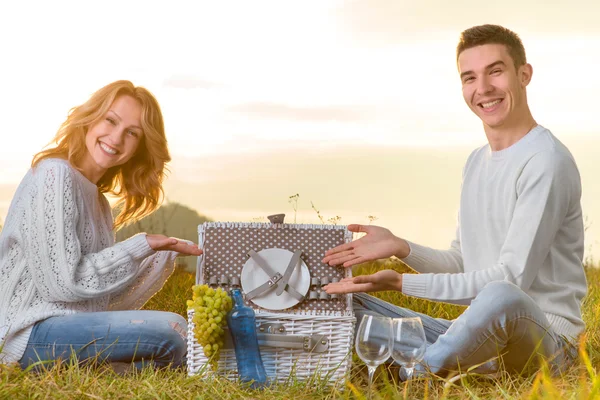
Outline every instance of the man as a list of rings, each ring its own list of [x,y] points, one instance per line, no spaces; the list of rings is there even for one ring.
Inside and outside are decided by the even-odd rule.
[[[565,365],[572,355],[571,344],[584,329],[580,307],[587,288],[582,262],[584,248],[580,177],[575,163],[567,148],[547,129],[536,123],[528,107],[526,89],[532,78],[532,67],[527,62],[523,45],[517,34],[501,26],[483,25],[468,29],[462,33],[457,49],[457,63],[465,102],[482,121],[488,144],[474,151],[464,166],[457,234],[449,250],[434,250],[395,236],[385,227],[350,225],[348,230],[367,233],[362,238],[327,251],[323,263],[348,267],[367,261],[396,256],[421,274],[400,274],[391,270],[380,271],[372,275],[356,277],[326,286],[327,293],[371,292],[385,290],[398,290],[407,295],[450,303],[469,305],[466,311],[455,321],[436,319],[398,307],[361,293],[355,295],[355,310],[358,318],[365,314],[381,314],[391,317],[421,316],[428,344],[423,363],[432,373],[442,375],[476,366],[479,372],[492,373],[502,364],[510,372],[529,373],[539,366],[539,357],[547,358],[555,366]]]

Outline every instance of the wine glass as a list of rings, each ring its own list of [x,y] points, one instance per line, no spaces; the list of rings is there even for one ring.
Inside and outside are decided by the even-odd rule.
[[[411,378],[413,374],[414,368],[423,358],[426,350],[426,342],[425,335],[420,317],[413,317],[411,318],[394,318],[392,321],[393,332],[392,345],[392,350],[391,354],[393,359],[399,363],[406,372],[407,379]]]
[[[372,385],[374,373],[378,366],[388,360],[391,354],[392,322],[389,317],[382,317],[369,315],[365,315],[362,319],[357,333],[355,346],[357,354],[367,366],[369,375],[369,392]]]

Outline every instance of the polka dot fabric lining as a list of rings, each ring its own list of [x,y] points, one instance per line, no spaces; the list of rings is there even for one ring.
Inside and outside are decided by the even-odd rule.
[[[211,277],[215,276],[219,278],[223,275],[227,276],[230,281],[232,277],[240,277],[242,268],[248,257],[249,250],[259,251],[270,248],[279,248],[293,252],[298,249],[303,251],[302,258],[310,272],[311,278],[317,277],[321,279],[327,277],[330,282],[335,278],[340,279],[351,274],[351,270],[340,267],[331,267],[321,262],[326,251],[336,246],[350,241],[352,236],[345,226],[324,225],[277,224],[249,223],[206,223],[199,226],[199,233],[201,246],[204,250],[204,257],[199,257],[199,283],[209,282]],[[284,313],[305,311],[317,313],[321,312],[330,313],[343,312],[349,308],[345,296],[339,300],[308,300],[308,293],[307,298],[292,308],[280,311]],[[315,287],[311,285],[309,291],[314,290],[321,292],[321,285]],[[255,309],[261,309],[253,303],[247,303]]]

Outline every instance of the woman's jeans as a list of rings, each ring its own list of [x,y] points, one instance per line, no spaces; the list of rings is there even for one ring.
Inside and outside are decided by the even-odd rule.
[[[187,326],[186,320],[178,314],[167,312],[143,310],[131,311],[117,311],[82,313],[48,318],[35,324],[24,354],[20,361],[21,367],[25,369],[30,365],[40,361],[48,361],[39,365],[52,365],[55,360],[61,359],[68,362],[73,355],[81,362],[133,363],[138,370],[148,363],[158,367],[177,367],[185,363]]]
[[[420,317],[425,331],[427,346],[423,362],[415,369],[416,373],[430,372],[438,376],[445,376],[451,373],[465,372],[472,367],[474,372],[487,374],[497,372],[502,365],[506,371],[513,373],[530,374],[538,369],[542,358],[548,361],[552,370],[558,372],[569,366],[577,354],[575,346],[569,341],[553,332],[545,315],[536,303],[516,285],[503,281],[497,281],[486,285],[460,317],[453,321],[435,318],[396,306],[371,296],[362,293],[354,295],[354,309],[358,324],[364,315],[376,315],[394,318]]]

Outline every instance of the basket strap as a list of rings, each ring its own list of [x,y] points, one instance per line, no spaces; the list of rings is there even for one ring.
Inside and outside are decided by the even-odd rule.
[[[331,343],[327,335],[320,334],[300,335],[294,335],[257,332],[257,339],[260,346],[287,349],[301,349],[306,352],[317,353],[322,353],[327,352],[330,348]],[[223,349],[230,349],[235,348],[230,334],[226,334]]]
[[[300,258],[302,254],[302,250],[296,250],[293,255],[286,269],[282,279],[277,288],[276,293],[277,297],[281,295],[288,285],[289,278],[296,267]]]
[[[329,349],[329,341],[326,335],[319,334],[307,335],[297,335],[275,334],[264,333],[262,334],[257,334],[259,345],[270,347],[300,349],[302,349],[306,352],[322,353]]]
[[[278,281],[282,280],[282,275],[277,272],[271,278],[261,285],[246,294],[246,300],[250,300],[257,296],[261,295],[276,286]]]

